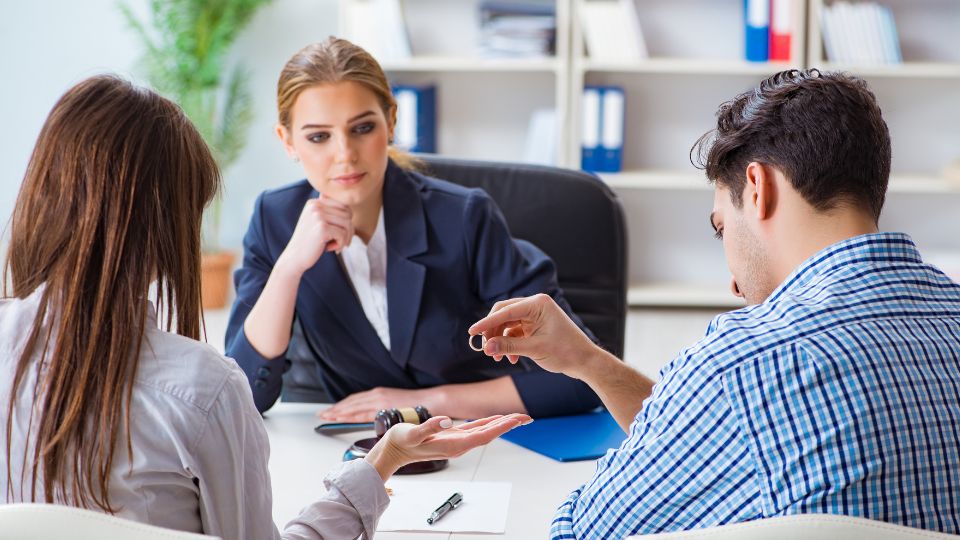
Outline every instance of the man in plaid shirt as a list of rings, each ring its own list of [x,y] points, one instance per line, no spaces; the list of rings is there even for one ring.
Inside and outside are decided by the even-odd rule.
[[[470,331],[486,335],[485,352],[497,360],[528,356],[547,370],[564,373],[589,383],[628,434],[622,446],[599,460],[595,476],[562,503],[552,526],[551,538],[610,538],[713,526],[780,515],[817,512],[860,516],[929,530],[960,532],[960,286],[923,261],[911,239],[903,234],[877,232],[888,181],[891,155],[889,134],[873,95],[862,80],[842,74],[790,70],[776,75],[719,108],[717,126],[693,147],[716,191],[710,223],[724,246],[735,294],[745,297],[748,307],[715,317],[702,340],[681,351],[662,371],[656,384],[590,342],[546,295],[501,302]]]

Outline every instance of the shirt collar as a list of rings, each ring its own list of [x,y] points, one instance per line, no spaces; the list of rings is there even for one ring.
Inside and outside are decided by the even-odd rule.
[[[812,281],[818,275],[829,273],[837,268],[858,263],[896,262],[922,263],[922,259],[916,246],[909,235],[901,233],[871,233],[850,238],[834,244],[820,251],[805,261],[787,277],[765,302],[773,302],[785,294],[801,288]]]
[[[382,204],[379,212],[377,224],[374,232],[371,237],[369,245],[378,247],[385,244],[385,235],[384,216],[383,207]]]

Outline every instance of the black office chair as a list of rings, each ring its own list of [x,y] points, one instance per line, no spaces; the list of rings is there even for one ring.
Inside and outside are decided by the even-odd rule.
[[[533,243],[553,259],[557,267],[559,284],[572,307],[608,351],[623,359],[627,303],[627,244],[625,218],[618,197],[609,187],[595,176],[579,171],[537,165],[461,160],[428,155],[418,155],[426,165],[425,174],[465,186],[482,188],[495,200],[503,213],[513,236]]]
[[[502,211],[513,236],[533,243],[553,259],[557,267],[559,284],[574,311],[594,333],[603,347],[618,357],[623,358],[627,303],[627,243],[625,219],[620,201],[610,188],[595,176],[579,171],[535,165],[462,160],[428,155],[417,155],[424,165],[422,173],[465,186],[482,188],[494,199]],[[302,369],[289,370],[284,375],[283,399],[289,401],[330,402],[320,381],[315,352],[296,319],[287,356],[293,363],[301,365]]]

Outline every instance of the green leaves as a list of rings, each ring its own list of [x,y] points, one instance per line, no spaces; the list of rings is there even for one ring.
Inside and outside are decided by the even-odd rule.
[[[226,167],[235,160],[244,143],[243,133],[251,120],[251,100],[247,90],[248,72],[241,66],[236,66],[224,84],[225,60],[238,34],[248,23],[258,8],[271,0],[151,0],[149,20],[144,22],[137,19],[127,3],[120,5],[121,13],[144,44],[143,66],[149,79],[156,89],[180,104],[213,149],[221,166]]]
[[[148,21],[139,21],[128,4],[120,4],[121,13],[144,45],[143,68],[147,77],[157,90],[179,104],[209,145],[221,169],[226,169],[237,159],[245,143],[246,131],[252,119],[252,100],[248,89],[249,73],[242,65],[235,66],[224,81],[227,70],[225,63],[231,47],[242,29],[249,23],[256,11],[271,0],[150,0]],[[216,239],[219,219],[219,199],[211,204],[212,231],[205,234],[207,244]]]

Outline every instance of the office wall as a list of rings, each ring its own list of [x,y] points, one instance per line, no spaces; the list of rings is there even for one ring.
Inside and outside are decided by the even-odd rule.
[[[117,8],[119,0],[85,0],[81,2],[36,0],[27,2],[4,2],[0,11],[0,186],[0,219],[4,232],[0,254],[7,241],[7,225],[32,148],[50,108],[64,91],[86,76],[111,71],[144,83],[143,76],[137,65],[141,49],[136,37],[127,27]],[[255,100],[255,112],[245,152],[225,174],[226,188],[221,240],[227,247],[239,247],[255,197],[264,189],[302,178],[302,171],[286,157],[274,135],[276,79],[283,64],[294,52],[307,43],[320,40],[337,31],[337,0],[275,0],[257,14],[234,48],[233,58],[242,59],[251,72],[251,90]],[[127,0],[137,14],[146,15],[148,0]]]

